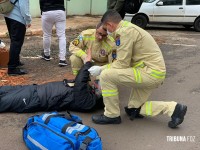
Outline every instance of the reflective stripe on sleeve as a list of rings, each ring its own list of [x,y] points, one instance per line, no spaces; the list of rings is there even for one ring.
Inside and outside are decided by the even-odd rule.
[[[160,79],[164,79],[166,75],[166,72],[162,72],[155,70],[152,69],[150,75],[153,77]],[[139,62],[135,64],[134,67],[135,68],[144,68],[145,66],[144,62]]]
[[[165,72],[161,72],[156,70],[152,70],[150,75],[156,78],[160,79],[164,79],[166,74]]]
[[[142,79],[140,70],[139,70],[135,68],[133,68],[135,79],[136,82],[138,83],[142,83]]]
[[[76,52],[76,56],[81,57],[85,54],[87,54],[82,50],[80,50]]]
[[[114,90],[102,90],[102,93],[103,97],[108,97],[117,96],[118,94],[118,90],[116,89]]]
[[[94,41],[95,39],[95,37],[93,36],[83,36],[83,40],[90,41]]]
[[[145,66],[143,62],[138,62],[140,63],[136,63],[134,66],[134,68],[143,68]]]
[[[112,64],[107,64],[106,67],[106,69],[110,69],[111,65]]]
[[[152,116],[152,102],[150,100],[149,102],[145,102],[146,110],[146,115],[148,116]]]
[[[77,75],[78,74],[78,70],[73,70],[72,73],[73,71],[73,75]]]

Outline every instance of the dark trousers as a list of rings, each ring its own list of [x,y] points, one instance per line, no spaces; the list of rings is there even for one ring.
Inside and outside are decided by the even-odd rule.
[[[23,45],[26,31],[26,26],[23,24],[15,20],[5,17],[5,19],[9,34],[11,42],[10,43],[9,60],[8,65],[8,69],[15,69],[19,64],[20,58],[20,54],[22,46]]]

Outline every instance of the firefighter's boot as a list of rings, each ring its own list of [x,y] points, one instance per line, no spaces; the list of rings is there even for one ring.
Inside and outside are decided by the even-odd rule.
[[[136,118],[144,118],[144,116],[140,114],[140,111],[141,107],[137,108],[128,108],[127,106],[123,108],[125,109],[125,111],[130,118],[130,120],[134,120]]]
[[[177,104],[173,113],[171,117],[172,120],[168,122],[168,126],[171,128],[175,128],[180,124],[183,122],[185,114],[186,114],[187,110],[187,106],[181,104]]]
[[[93,115],[92,117],[92,121],[97,124],[120,124],[121,122],[121,117],[119,116],[120,117],[111,118],[106,116],[102,114],[100,115]]]

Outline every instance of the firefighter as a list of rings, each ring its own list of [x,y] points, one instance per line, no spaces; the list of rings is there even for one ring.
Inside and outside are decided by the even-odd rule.
[[[70,57],[71,64],[73,75],[77,75],[78,72],[84,63],[87,55],[86,52],[90,47],[92,51],[92,59],[94,62],[94,64],[103,65],[107,63],[108,63],[109,58],[108,58],[114,44],[114,40],[110,37],[111,38],[107,37],[107,32],[102,29],[102,25],[101,27],[99,23],[99,25],[97,25],[96,29],[90,29],[82,31],[80,35],[70,43],[69,50],[72,54]]]
[[[92,122],[99,124],[117,124],[121,123],[118,90],[117,85],[124,85],[132,89],[130,96],[127,107],[125,107],[125,111],[132,121],[135,118],[140,118],[144,116],[155,116],[159,114],[167,114],[171,119],[168,124],[169,127],[174,128],[183,122],[187,110],[187,106],[178,103],[173,101],[169,102],[159,101],[147,101],[153,90],[163,83],[166,75],[166,69],[164,60],[161,51],[159,47],[153,38],[149,33],[137,26],[130,23],[126,21],[122,21],[120,15],[115,11],[111,10],[106,12],[103,16],[101,20],[103,28],[115,39],[116,47],[116,56],[115,60],[111,64],[104,66],[94,66],[89,69],[90,74],[94,76],[100,75],[100,81],[105,108],[104,114],[92,116]]]

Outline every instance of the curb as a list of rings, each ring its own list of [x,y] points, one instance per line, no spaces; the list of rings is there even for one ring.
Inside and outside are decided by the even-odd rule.
[[[66,32],[77,30],[84,30],[90,28],[95,28],[97,23],[98,23],[101,17],[102,16],[68,16],[66,22]],[[26,36],[42,36],[43,34],[41,24],[41,19],[39,18],[33,18],[32,24],[31,28],[27,29],[26,34]],[[0,38],[8,38],[9,36],[6,25],[5,26],[4,20],[0,20],[0,28],[2,29],[0,33]],[[56,33],[55,28],[54,26],[52,33]]]
[[[43,34],[43,33],[42,29],[33,29],[29,30],[29,29],[27,30],[25,35],[28,36],[42,36]],[[84,26],[68,27],[66,30],[66,32],[78,30],[82,30],[90,28],[95,28],[96,24],[92,25]],[[7,32],[3,32],[5,33],[0,33],[0,38],[7,38],[9,37],[9,33]],[[54,28],[52,31],[52,33],[56,33],[56,29]]]

